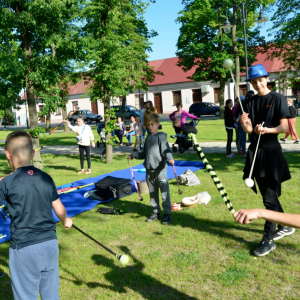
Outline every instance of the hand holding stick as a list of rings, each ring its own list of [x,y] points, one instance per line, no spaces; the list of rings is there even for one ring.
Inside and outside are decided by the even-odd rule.
[[[175,176],[178,188],[178,193],[181,194],[182,194],[182,192],[180,188],[178,179],[175,167],[174,162],[173,160],[172,163],[173,169]]]

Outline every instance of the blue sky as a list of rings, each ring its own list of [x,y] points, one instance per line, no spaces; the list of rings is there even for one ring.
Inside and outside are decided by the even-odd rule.
[[[175,23],[175,21],[178,16],[179,11],[183,10],[182,0],[156,0],[156,3],[151,3],[146,12],[145,17],[148,29],[154,30],[158,32],[158,36],[151,39],[150,41],[153,43],[152,48],[153,52],[148,53],[149,57],[149,61],[167,58],[175,57],[177,38],[178,40],[180,24]],[[266,23],[265,28],[261,31],[263,35],[267,36],[266,30],[271,27],[272,23],[270,21]]]

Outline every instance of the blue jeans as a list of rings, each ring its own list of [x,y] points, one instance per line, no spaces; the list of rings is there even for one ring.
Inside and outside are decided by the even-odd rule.
[[[244,156],[246,153],[246,133],[243,129],[241,124],[239,121],[238,125],[239,123],[239,129],[238,129],[240,133],[241,143],[240,141],[241,147],[241,148],[243,152]]]
[[[135,131],[130,131],[132,132],[128,132],[126,133],[126,137],[131,145],[132,142],[132,136],[135,135]]]

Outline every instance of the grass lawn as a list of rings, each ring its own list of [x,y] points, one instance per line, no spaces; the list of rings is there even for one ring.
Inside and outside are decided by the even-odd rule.
[[[200,170],[196,173],[202,183],[195,187],[181,187],[184,196],[191,196],[199,192],[208,191],[212,199],[207,206],[202,205],[172,213],[172,223],[165,227],[158,222],[146,223],[145,219],[151,212],[148,195],[144,195],[144,202],[139,201],[136,193],[130,196],[113,201],[104,205],[121,209],[122,215],[102,215],[95,212],[96,208],[73,217],[74,224],[117,253],[129,254],[130,260],[128,267],[121,267],[113,256],[74,229],[66,230],[58,223],[57,232],[60,250],[60,299],[169,299],[231,299],[300,299],[300,265],[299,261],[300,241],[299,230],[292,236],[284,238],[276,242],[277,249],[265,257],[257,258],[251,255],[260,241],[263,233],[263,220],[256,221],[247,226],[242,226],[234,221],[206,170]],[[244,160],[237,158],[225,161],[223,154],[207,154],[207,158],[225,187],[235,209],[246,208],[263,207],[261,197],[245,187],[242,179]],[[53,177],[57,186],[83,177],[75,173],[80,158],[75,155],[65,156],[43,155],[43,169]],[[286,157],[290,167],[292,179],[282,185],[281,203],[285,211],[292,213],[300,212],[299,191],[299,172],[300,153],[286,153]],[[95,155],[92,159],[93,176],[128,167],[126,156],[115,156],[112,164],[107,165]],[[8,275],[0,279],[0,299],[13,299]],[[0,269],[8,274],[8,259],[9,243],[0,244]],[[172,203],[181,201],[175,180],[170,180],[170,186]],[[0,156],[0,177],[10,173],[4,156]],[[175,155],[175,159],[191,160],[200,160],[196,153],[186,155]],[[138,165],[140,161],[134,160],[132,166]]]
[[[202,142],[213,141],[226,141],[227,135],[224,124],[224,120],[216,119],[218,120],[201,120],[197,127],[198,132],[197,136],[197,140]],[[40,138],[40,146],[61,145],[69,145],[76,144],[75,136],[74,133],[55,132],[50,135],[46,135],[46,139]],[[166,133],[168,137],[169,142],[173,142],[176,141],[169,136],[174,134],[174,132],[171,121],[165,121],[161,123],[163,128],[162,131]],[[11,131],[9,130],[6,131],[0,130],[0,140],[4,140]],[[92,126],[92,128],[96,141],[100,139],[95,126]],[[300,120],[296,124],[296,129],[300,136]],[[127,139],[125,137],[123,142],[127,143]],[[284,137],[284,134],[279,135],[280,138]],[[4,145],[3,141],[0,145],[0,147]]]

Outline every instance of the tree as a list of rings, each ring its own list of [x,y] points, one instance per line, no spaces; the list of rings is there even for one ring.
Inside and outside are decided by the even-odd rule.
[[[111,130],[113,130],[113,126],[111,126],[110,109],[111,99],[124,95],[138,87],[145,90],[147,89],[147,83],[154,80],[155,71],[148,64],[146,51],[151,49],[148,39],[156,34],[155,32],[148,32],[143,15],[146,5],[139,0],[92,0],[86,2],[82,15],[85,24],[82,29],[86,47],[86,62],[88,65],[88,70],[84,74],[85,81],[91,83],[89,91],[91,101],[95,101],[100,100],[104,105],[105,114],[106,148],[106,163],[110,163],[113,157],[112,153]]]
[[[56,38],[59,36],[58,32],[65,28],[68,23],[72,14],[73,8],[81,1],[58,0],[46,1],[48,0],[30,1],[21,0],[17,1],[4,0],[0,2],[0,35],[1,71],[0,78],[4,78],[7,66],[4,65],[7,63],[11,66],[12,73],[11,82],[18,82],[14,86],[15,92],[20,93],[19,85],[25,86],[27,96],[31,133],[33,133],[33,139],[34,149],[39,148],[38,128],[38,117],[36,107],[36,102],[35,91],[39,89],[44,89],[51,84],[55,83],[58,75],[57,71],[53,66],[52,54],[49,60],[49,53],[51,54],[51,46],[55,42],[63,44],[62,39]],[[33,160],[36,167],[41,168],[41,161],[40,152],[37,151]]]

